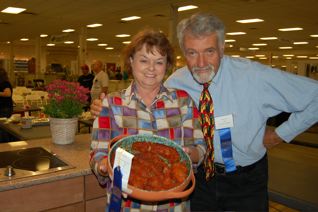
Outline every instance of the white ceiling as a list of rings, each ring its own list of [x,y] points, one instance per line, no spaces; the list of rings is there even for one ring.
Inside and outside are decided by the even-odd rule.
[[[161,30],[169,34],[169,27],[171,23],[170,6],[183,6],[189,4],[198,5],[198,9],[178,13],[178,20],[200,11],[207,12],[212,12],[221,18],[225,22],[227,32],[244,31],[247,35],[235,36],[227,36],[227,39],[235,39],[234,47],[226,49],[226,51],[248,55],[252,52],[244,51],[254,43],[265,42],[258,39],[262,37],[275,36],[280,39],[273,41],[265,41],[269,44],[264,47],[260,47],[261,51],[277,52],[278,46],[292,46],[293,50],[288,52],[297,51],[299,55],[303,52],[310,56],[318,56],[318,38],[311,38],[310,34],[318,34],[318,0],[191,0],[85,0],[0,0],[0,11],[8,6],[22,7],[27,9],[24,13],[15,15],[0,13],[0,43],[10,41],[17,45],[23,45],[34,44],[34,40],[42,33],[49,34],[49,38],[41,38],[43,46],[53,37],[65,40],[75,40],[74,48],[78,47],[78,39],[81,28],[92,23],[100,23],[104,26],[87,30],[87,37],[97,37],[100,41],[88,42],[88,48],[105,48],[97,47],[97,43],[105,43],[116,48],[113,52],[117,52],[125,45],[121,42],[130,38],[115,38],[116,34],[124,33],[132,35],[145,27],[150,27]],[[237,19],[260,18],[265,20],[264,22],[249,24],[240,24],[235,21]],[[138,20],[124,23],[119,20],[132,14],[143,17]],[[305,29],[303,31],[287,32],[281,32],[276,29],[280,28],[297,27]],[[77,31],[68,34],[62,33],[62,29],[72,28]],[[308,41],[308,45],[293,45],[293,41]],[[18,40],[24,36],[31,40],[24,43]],[[57,46],[65,46],[65,44],[57,44]]]

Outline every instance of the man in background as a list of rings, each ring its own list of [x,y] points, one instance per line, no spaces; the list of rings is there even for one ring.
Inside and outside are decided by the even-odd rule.
[[[93,84],[94,76],[93,74],[89,72],[89,68],[87,64],[85,64],[81,66],[82,75],[78,78],[78,83],[79,81],[80,85],[91,90]],[[91,96],[89,92],[88,94],[88,101],[89,105],[91,101]]]
[[[94,72],[95,76],[93,82],[93,84],[91,90],[91,101],[95,100],[93,99],[97,99],[100,97],[101,93],[103,93],[107,94],[108,87],[109,83],[109,78],[106,72],[103,71],[103,63],[99,60],[94,60],[92,66],[92,71]]]

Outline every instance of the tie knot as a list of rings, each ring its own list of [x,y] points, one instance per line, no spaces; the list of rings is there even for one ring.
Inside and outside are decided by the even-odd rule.
[[[207,89],[209,87],[210,83],[204,83],[203,85],[204,89]]]

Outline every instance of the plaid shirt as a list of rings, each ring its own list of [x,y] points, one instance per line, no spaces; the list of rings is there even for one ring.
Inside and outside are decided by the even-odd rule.
[[[106,184],[110,187],[109,178],[99,175],[97,169],[97,163],[108,154],[108,141],[119,135],[126,134],[134,135],[135,134],[150,134],[162,136],[170,139],[183,146],[195,145],[199,145],[204,152],[206,147],[204,142],[200,124],[198,118],[198,112],[192,100],[186,92],[180,90],[168,89],[163,86],[149,109],[144,104],[135,91],[133,82],[127,89],[109,94],[103,101],[103,107],[99,118],[96,119],[93,124],[91,148],[91,157],[90,164],[100,183]],[[167,202],[157,205],[152,204],[148,205],[129,198],[122,201],[122,211],[189,211],[189,201],[173,201]]]

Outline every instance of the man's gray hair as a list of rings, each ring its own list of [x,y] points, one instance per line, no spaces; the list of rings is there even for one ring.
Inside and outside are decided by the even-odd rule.
[[[204,13],[198,13],[193,15],[189,18],[183,20],[178,24],[177,29],[177,35],[179,42],[180,47],[183,52],[184,52],[184,42],[183,44],[185,34],[189,33],[193,36],[198,37],[205,36],[209,35],[213,33],[216,33],[218,38],[219,47],[223,46],[224,42],[224,39],[225,27],[222,21],[217,17],[213,15]]]

